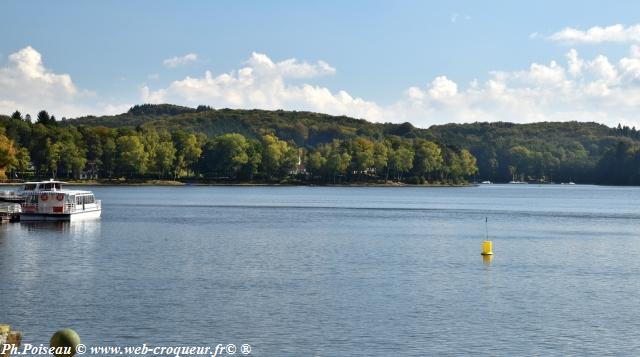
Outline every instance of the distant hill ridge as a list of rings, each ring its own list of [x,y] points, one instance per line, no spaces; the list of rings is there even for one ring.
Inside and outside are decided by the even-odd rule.
[[[532,139],[559,135],[569,138],[592,135],[601,136],[617,136],[619,130],[594,122],[543,122],[520,124],[505,122],[488,122],[434,125],[428,128],[418,128],[407,122],[399,124],[391,123],[376,123],[361,119],[304,111],[266,110],[254,109],[216,109],[202,105],[194,108],[170,104],[145,104],[133,106],[126,113],[110,116],[87,116],[68,120],[61,125],[88,126],[103,126],[111,128],[134,127],[141,125],[151,125],[158,128],[177,129],[200,132],[213,136],[231,132],[237,132],[253,137],[260,134],[261,129],[275,129],[277,134],[283,139],[293,140],[300,145],[308,144],[315,145],[316,141],[325,141],[331,137],[341,138],[350,136],[363,135],[375,138],[380,135],[395,135],[403,137],[420,137],[428,139],[440,139],[446,142],[459,142],[487,135],[491,137],[511,135],[516,131],[519,136],[526,136]],[[323,136],[308,143],[295,138],[296,125],[299,132],[302,126],[314,129],[316,135]]]

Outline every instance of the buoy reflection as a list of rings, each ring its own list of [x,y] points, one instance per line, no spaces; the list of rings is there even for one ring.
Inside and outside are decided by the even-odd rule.
[[[494,255],[482,255],[483,264],[487,266],[490,266],[492,262],[493,256]]]

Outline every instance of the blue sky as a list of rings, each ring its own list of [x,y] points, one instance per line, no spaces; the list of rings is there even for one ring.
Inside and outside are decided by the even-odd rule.
[[[222,107],[301,109],[351,115],[377,121],[410,121],[420,126],[452,121],[456,122],[506,120],[520,122],[543,120],[592,120],[613,124],[620,122],[635,124],[636,103],[623,98],[636,97],[637,87],[633,63],[621,62],[623,58],[634,59],[634,26],[639,22],[640,2],[601,3],[584,1],[489,2],[469,1],[430,2],[422,1],[6,1],[0,3],[3,20],[0,24],[0,85],[0,110],[5,113],[16,109],[33,113],[42,105],[59,116],[113,113],[126,110],[126,106],[143,102],[169,102],[187,105],[207,104]],[[616,37],[615,28],[599,39],[561,37],[567,28],[583,31],[596,27],[604,28],[618,24],[623,37]],[[568,52],[575,49],[583,69],[569,75]],[[21,60],[39,68],[37,76],[16,72]],[[620,78],[607,77],[598,56],[604,56]],[[565,76],[541,79],[540,72],[551,72],[561,67]],[[239,77],[242,68],[252,68],[251,74]],[[549,98],[564,98],[549,104]],[[545,68],[532,68],[535,63]]]

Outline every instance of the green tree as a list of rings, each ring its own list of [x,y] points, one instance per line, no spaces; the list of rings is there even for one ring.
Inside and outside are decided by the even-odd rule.
[[[165,178],[168,173],[172,170],[175,158],[176,152],[171,136],[165,128],[158,131],[154,128],[143,128],[143,142],[147,156],[147,171],[155,173],[160,178]]]
[[[102,136],[101,141],[102,153],[100,161],[101,161],[101,165],[100,169],[102,173],[107,177],[112,177],[117,167],[118,161],[117,162],[118,155],[116,141],[113,137],[109,136]]]
[[[333,179],[333,183],[336,183],[336,177],[346,174],[350,163],[352,158],[348,153],[344,152],[341,154],[339,150],[334,150],[326,161],[326,171],[331,175]]]
[[[429,141],[417,141],[415,149],[415,158],[413,170],[416,175],[425,178],[432,179],[442,168],[444,161],[443,162],[442,151],[438,145]]]
[[[2,179],[6,178],[6,171],[11,170],[16,163],[16,150],[12,141],[8,138],[0,130],[0,178]]]
[[[247,140],[243,135],[236,133],[232,133],[215,137],[206,144],[203,159],[205,169],[215,176],[224,176],[232,178],[237,178],[242,169],[249,161],[249,156],[247,152],[250,146]]]
[[[62,156],[63,146],[62,142],[56,142],[48,145],[47,158],[47,169],[51,174],[51,178],[57,178],[59,164]]]
[[[244,167],[243,172],[243,176],[251,180],[253,179],[256,174],[258,174],[262,161],[262,146],[259,140],[248,140],[248,146],[246,151],[247,153],[248,159],[247,163]]]
[[[28,149],[23,147],[17,150],[15,157],[16,157],[15,163],[13,166],[13,171],[18,174],[23,176],[28,172],[31,161]]]
[[[145,148],[140,138],[135,135],[120,136],[116,141],[117,155],[117,165],[120,173],[128,177],[131,177],[143,175],[146,171],[147,153],[145,152]]]
[[[57,123],[54,116],[50,116],[48,112],[44,110],[43,110],[38,113],[37,118],[37,123],[47,126],[50,126],[58,124]]]
[[[296,167],[299,158],[299,154],[296,148],[290,146],[287,142],[280,140],[275,136],[267,133],[262,139],[263,152],[262,153],[262,166],[264,174],[270,179],[282,179],[288,175]]]
[[[459,154],[458,157],[460,161],[460,173],[462,177],[468,178],[478,173],[477,161],[475,157],[466,149],[462,149]]]
[[[408,172],[412,169],[414,157],[415,154],[411,148],[404,146],[402,146],[390,152],[389,166],[396,174],[396,180],[401,181],[404,174]]]
[[[320,150],[314,150],[308,154],[306,162],[308,171],[314,175],[319,176],[323,176],[323,170],[325,167],[327,160],[327,158],[323,156]]]
[[[354,170],[358,173],[358,177],[367,170],[373,168],[375,163],[375,158],[374,143],[366,138],[359,137],[353,141],[351,158],[353,165]]]
[[[168,140],[163,140],[156,146],[155,151],[153,166],[155,171],[158,173],[160,178],[165,178],[168,173],[170,172],[173,167],[176,151],[172,141]]]
[[[202,148],[195,134],[189,134],[181,130],[179,130],[173,134],[173,140],[175,144],[177,152],[176,151],[175,170],[176,176],[191,175],[195,167],[194,166],[198,161],[202,154]]]
[[[85,167],[87,162],[86,155],[83,149],[79,147],[74,143],[69,141],[64,142],[59,142],[55,144],[56,156],[57,154],[56,160],[58,163],[58,172],[63,172],[66,177],[70,177],[79,178],[81,173]]]
[[[389,148],[385,142],[376,142],[374,145],[374,165],[377,174],[380,178],[384,176],[384,180],[387,181],[388,177],[388,164]]]

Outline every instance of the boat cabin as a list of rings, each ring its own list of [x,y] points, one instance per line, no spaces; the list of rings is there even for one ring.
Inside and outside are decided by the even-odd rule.
[[[51,181],[32,182],[28,182],[24,183],[21,189],[24,193],[36,191],[61,191],[63,182],[50,180]]]
[[[85,191],[65,190],[61,191],[52,190],[50,191],[34,191],[25,193],[25,200],[22,206],[22,219],[32,216],[49,216],[50,218],[63,217],[69,218],[72,215],[87,213],[95,213],[98,217],[101,209],[101,204],[100,200],[96,200],[93,193],[89,191]]]

